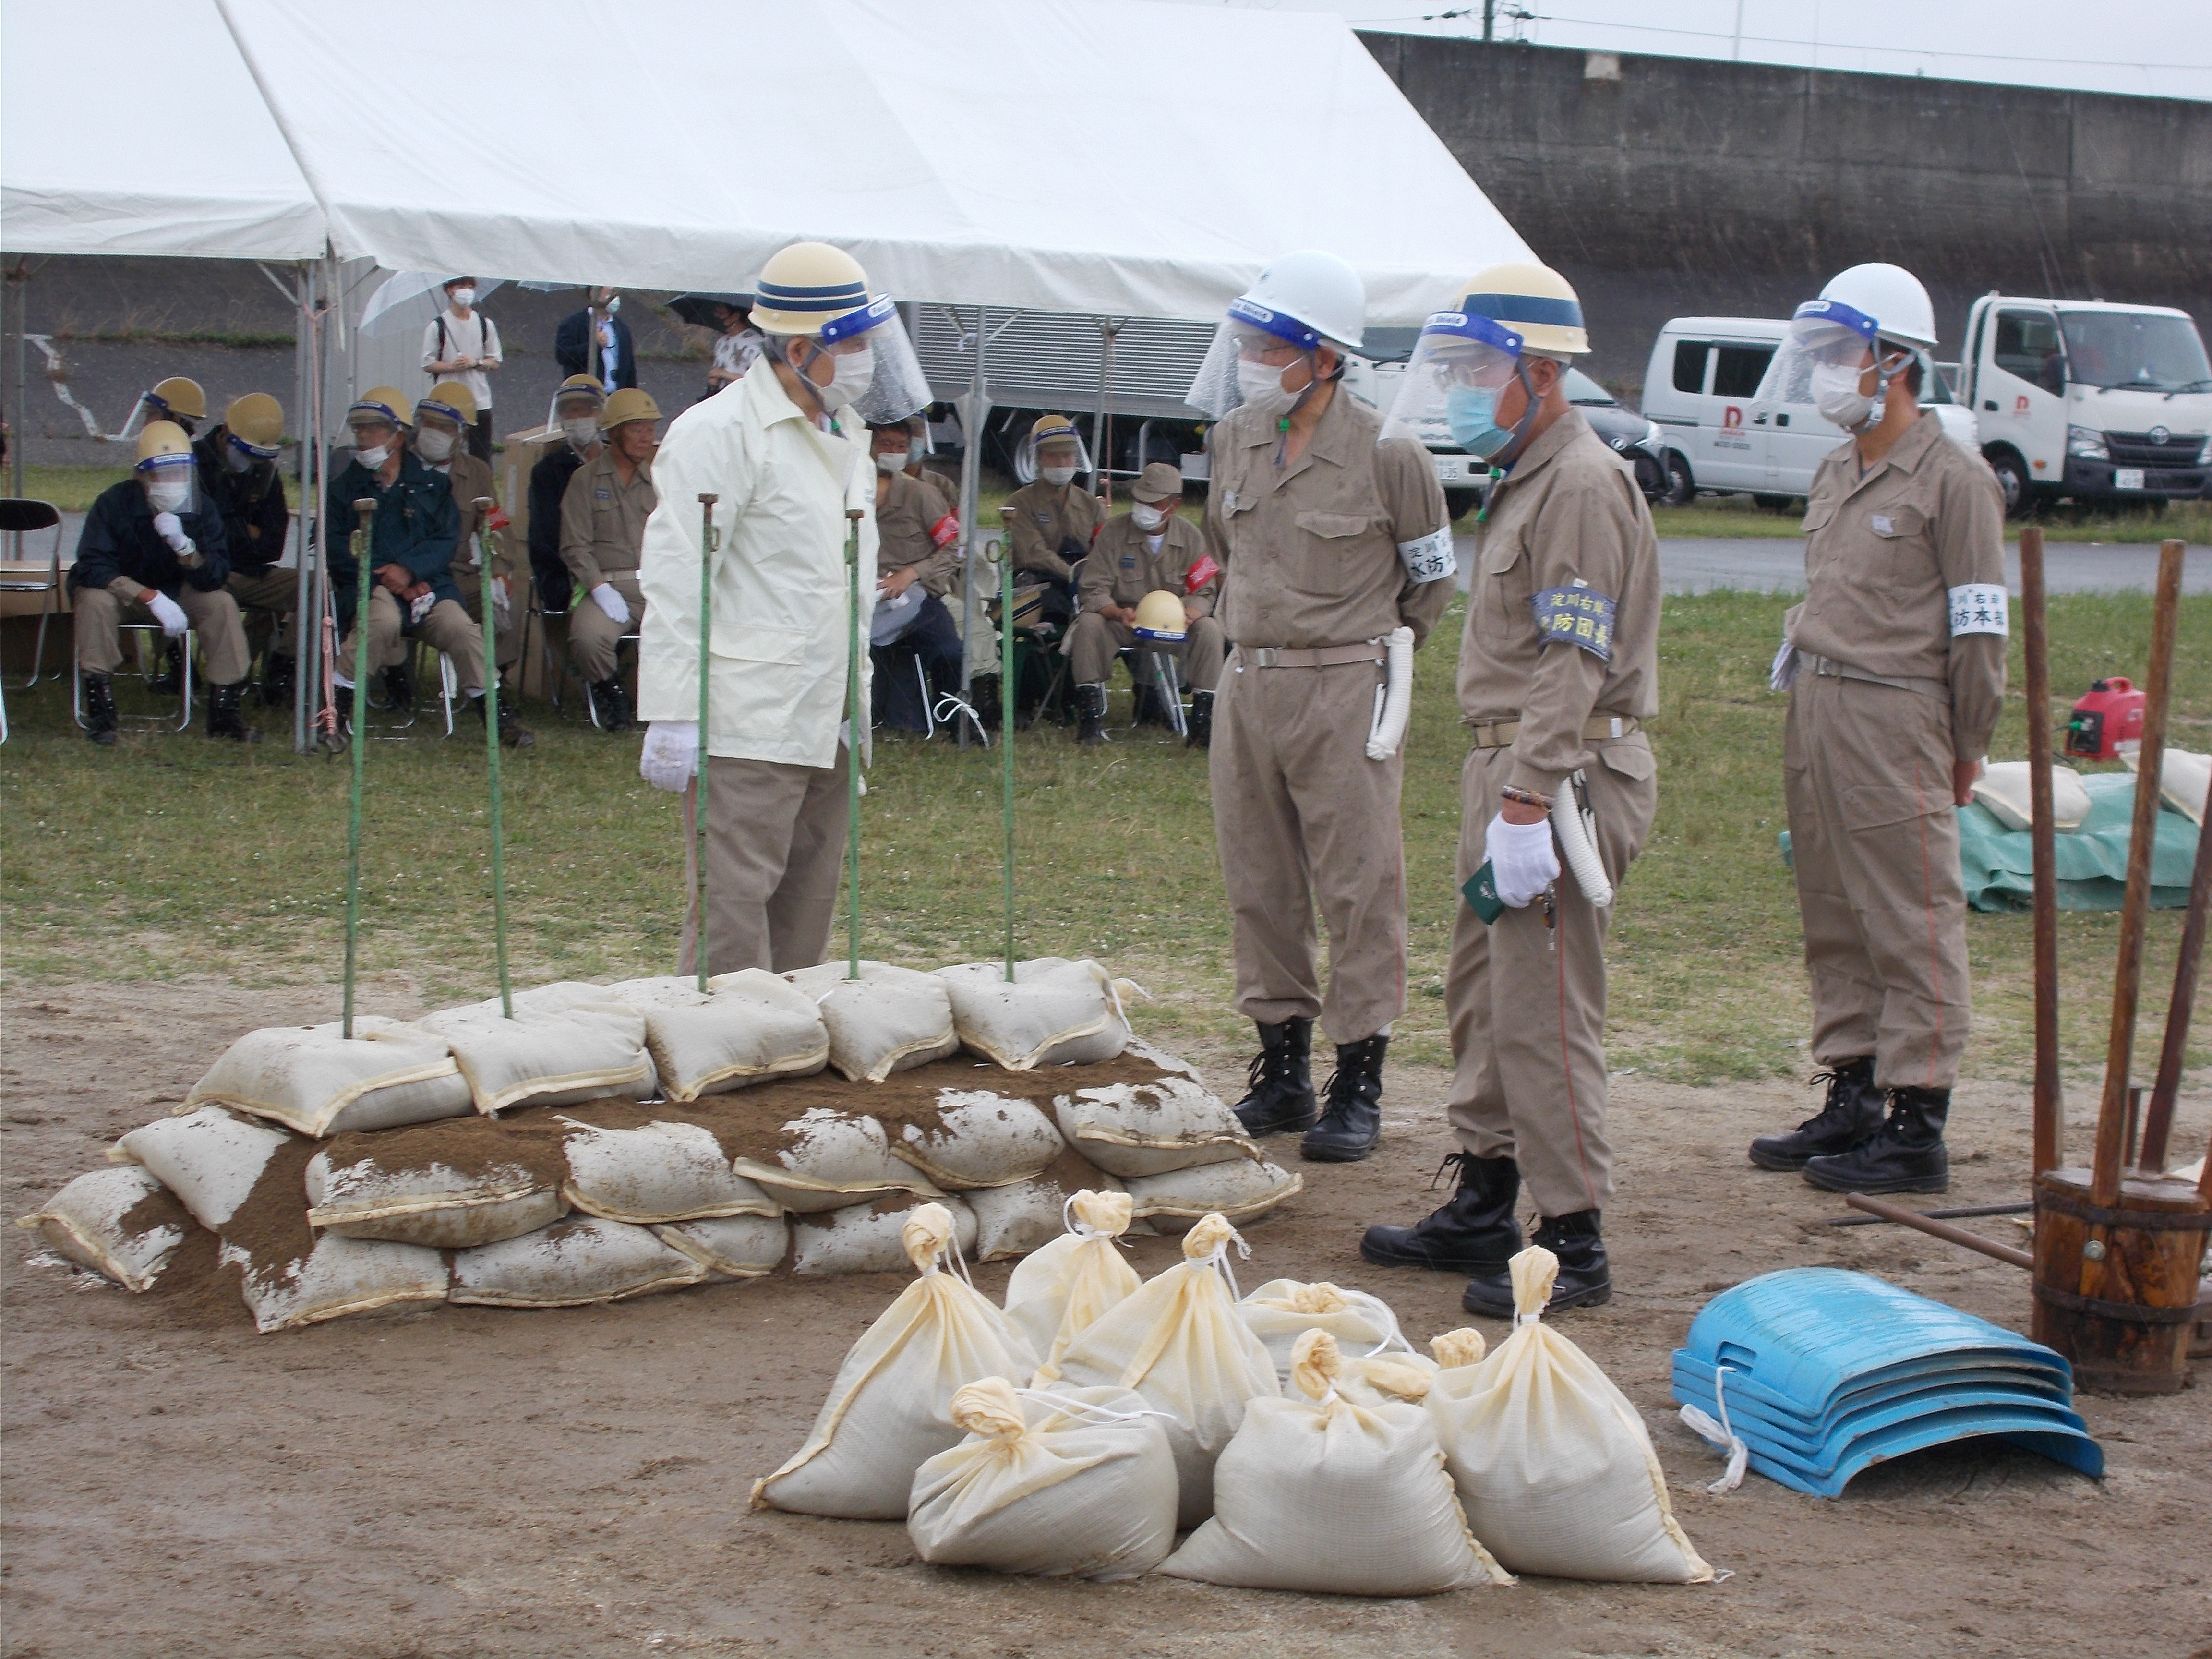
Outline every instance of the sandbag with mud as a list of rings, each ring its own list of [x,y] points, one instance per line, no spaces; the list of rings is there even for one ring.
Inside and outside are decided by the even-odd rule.
[[[903,1193],[855,1206],[797,1218],[793,1224],[793,1273],[804,1276],[901,1271],[908,1265],[902,1235],[907,1222],[924,1204],[939,1205],[953,1216],[956,1225],[955,1241],[963,1257],[972,1254],[976,1233],[975,1216],[962,1200],[945,1194],[933,1200]]]
[[[444,1039],[418,1026],[377,1016],[361,1016],[354,1021],[354,1037],[344,1037],[343,1022],[304,1027],[268,1028],[250,1032],[232,1043],[191,1090],[184,1104],[187,1111],[207,1104],[234,1109],[314,1137],[389,1127],[459,1115],[473,1109],[469,1087]]]
[[[563,1149],[568,1173],[561,1190],[568,1202],[587,1213],[614,1220],[647,1224],[741,1215],[779,1217],[782,1207],[755,1182],[736,1172],[732,1161],[710,1128],[698,1124],[657,1118],[630,1127],[604,1127],[562,1115],[556,1120],[568,1129]]]
[[[1051,1119],[1030,1101],[984,1088],[963,1089],[940,1088],[933,1109],[885,1125],[890,1151],[949,1192],[1000,1187],[1036,1176],[1062,1153],[1066,1145]]]
[[[1026,1255],[1063,1237],[1066,1203],[1079,1192],[1124,1193],[1120,1182],[1069,1149],[1030,1179],[964,1194],[977,1218],[978,1228],[975,1260],[987,1261]],[[1152,1234],[1150,1224],[1132,1222],[1123,1231]]]
[[[337,1139],[317,1152],[306,1166],[305,1184],[308,1224],[341,1237],[412,1243],[440,1249],[462,1249],[520,1236],[557,1221],[569,1210],[561,1189],[566,1166],[559,1134],[549,1127],[495,1124],[473,1115],[465,1119]]]
[[[773,1273],[783,1260],[789,1246],[789,1231],[781,1216],[738,1215],[656,1226],[652,1230],[660,1240],[720,1276],[744,1279],[761,1277]]]
[[[112,1162],[141,1164],[174,1195],[200,1224],[219,1233],[252,1192],[272,1158],[295,1139],[285,1132],[213,1106],[204,1106],[125,1133],[108,1154]]]
[[[734,1172],[755,1183],[784,1211],[798,1214],[839,1209],[899,1192],[941,1198],[941,1190],[910,1163],[892,1155],[883,1125],[872,1118],[822,1106],[773,1126],[744,1127],[727,1115],[729,1109],[698,1108],[702,1120],[720,1127],[726,1146],[732,1139],[754,1143],[751,1153],[740,1152],[732,1161]]]
[[[960,964],[936,971],[949,991],[956,1029],[964,1048],[1011,1071],[1025,1071],[1042,1066],[1097,1063],[1121,1054],[1130,1035],[1119,987],[1109,973],[1094,961],[1047,957],[1016,963],[1013,981],[1008,981],[1003,963]]]
[[[665,1097],[678,1103],[741,1088],[778,1077],[812,1074],[828,1064],[829,1034],[813,1000],[780,975],[754,968],[714,977],[702,994],[692,977],[662,977],[622,981],[606,988],[608,995],[637,1011],[646,1022],[646,1041]]]
[[[488,1115],[526,1105],[564,1105],[639,1091],[649,1087],[654,1073],[645,1048],[644,1018],[599,986],[565,981],[513,995],[513,1018],[505,1015],[499,998],[427,1015],[416,1024],[445,1039],[470,1086],[477,1111]]]
[[[1204,1215],[1218,1212],[1240,1224],[1258,1220],[1303,1189],[1303,1176],[1265,1159],[1238,1158],[1232,1161],[1212,1162],[1152,1176],[1132,1177],[1127,1182],[1137,1218],[1150,1221],[1162,1232],[1180,1231]]]
[[[706,1278],[708,1265],[665,1242],[650,1228],[586,1216],[572,1218],[522,1237],[460,1252],[453,1259],[451,1302],[517,1308],[567,1307],[607,1302],[679,1288]]]
[[[829,963],[789,973],[784,977],[815,1000],[830,1036],[830,1063],[850,1081],[880,1082],[893,1073],[948,1056],[960,1047],[946,985],[937,975],[864,960],[859,980],[848,979],[847,963]]]
[[[1006,1304],[1007,1316],[1040,1354],[1039,1383],[1056,1378],[1061,1359],[1075,1339],[1141,1286],[1141,1279],[1122,1255],[1119,1242],[1132,1221],[1130,1202],[1127,1193],[1083,1190],[1065,1200],[1066,1231],[1018,1263],[1010,1275]]]
[[[47,1246],[65,1259],[98,1273],[135,1294],[150,1289],[195,1224],[188,1212],[149,1170],[129,1164],[101,1168],[75,1178],[34,1212],[18,1218],[17,1226],[38,1231]]]
[[[1068,1143],[1096,1165],[1127,1180],[1240,1158],[1259,1161],[1261,1155],[1226,1104],[1194,1078],[1173,1075],[1153,1082],[1078,1088],[1054,1099],[1054,1110],[1059,1127]]]

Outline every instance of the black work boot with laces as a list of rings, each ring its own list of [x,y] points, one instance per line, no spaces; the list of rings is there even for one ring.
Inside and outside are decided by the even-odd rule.
[[[1381,1136],[1380,1100],[1382,1066],[1389,1039],[1387,1034],[1377,1034],[1356,1043],[1337,1045],[1337,1065],[1325,1088],[1325,1102],[1318,1121],[1304,1137],[1299,1153],[1307,1162],[1352,1162],[1364,1160],[1378,1146]]]
[[[619,680],[611,678],[589,684],[588,692],[601,732],[614,734],[628,728],[628,722],[623,706],[624,702]]]
[[[1950,1091],[1906,1087],[1888,1091],[1888,1115],[1871,1138],[1846,1151],[1811,1159],[1803,1166],[1803,1179],[1827,1191],[1876,1194],[1892,1193],[1942,1193],[1948,1186],[1948,1152],[1943,1139]]]
[[[1610,1302],[1612,1291],[1608,1266],[1601,1230],[1601,1212],[1594,1209],[1541,1219],[1531,1243],[1553,1252],[1559,1265],[1552,1294],[1544,1311],[1547,1316],[1577,1307],[1597,1307]],[[1510,1319],[1516,1312],[1510,1265],[1473,1278],[1462,1296],[1465,1311],[1488,1317]]]
[[[499,745],[504,749],[520,749],[534,746],[536,735],[516,717],[511,699],[501,699],[497,702]],[[500,696],[495,690],[486,693],[470,696],[469,703],[478,720],[489,728],[487,705]]]
[[[1100,685],[1081,685],[1077,688],[1077,702],[1079,722],[1076,741],[1079,745],[1096,746],[1109,742],[1104,728],[1107,703],[1106,689]]]
[[[1209,750],[1215,693],[1208,691],[1194,692],[1187,722],[1186,747],[1201,750]]]
[[[82,676],[82,702],[87,738],[102,746],[114,746],[118,742],[118,719],[110,676],[87,672]]]
[[[392,712],[410,713],[414,706],[414,690],[411,673],[406,665],[399,663],[382,671],[381,677],[386,708]]]
[[[296,665],[295,658],[271,652],[266,659],[260,690],[260,699],[264,708],[274,708],[291,704],[296,684]]]
[[[232,684],[211,688],[209,699],[208,735],[211,738],[224,738],[246,744],[261,741],[260,731],[246,725],[240,712],[246,682],[241,681]]]
[[[1236,1106],[1235,1114],[1249,1135],[1304,1131],[1316,1124],[1317,1113],[1310,1073],[1311,1018],[1295,1017],[1276,1024],[1256,1024],[1262,1047],[1248,1068],[1248,1093]]]
[[[1873,1056],[1839,1060],[1830,1071],[1815,1074],[1813,1082],[1826,1081],[1828,1087],[1822,1110],[1790,1133],[1756,1138],[1750,1145],[1749,1161],[1761,1169],[1785,1171],[1801,1170],[1812,1158],[1844,1152],[1869,1139],[1881,1124],[1883,1103],[1881,1092],[1875,1085]]]
[[[1462,1151],[1446,1158],[1437,1171],[1457,1165],[1457,1185],[1450,1200],[1411,1227],[1376,1224],[1366,1229],[1359,1249],[1364,1260],[1376,1265],[1413,1267],[1480,1276],[1502,1270],[1522,1247],[1522,1234],[1514,1215],[1521,1184],[1516,1163],[1510,1158],[1479,1158]]]

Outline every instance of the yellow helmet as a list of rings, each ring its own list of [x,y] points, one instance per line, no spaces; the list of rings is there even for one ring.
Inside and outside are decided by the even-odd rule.
[[[180,416],[196,421],[204,419],[207,415],[207,400],[203,388],[189,377],[169,377],[156,384],[145,396],[145,400],[156,407],[164,419]]]
[[[1491,266],[1468,279],[1455,309],[1500,323],[1522,337],[1523,351],[1541,356],[1561,356],[1587,354],[1590,349],[1577,296],[1565,278],[1550,267],[1531,262],[1510,262]]]
[[[266,393],[245,394],[232,400],[225,410],[224,425],[233,441],[260,460],[274,459],[281,446],[283,429],[283,411],[278,400]]]
[[[1138,640],[1167,643],[1179,643],[1186,640],[1188,625],[1182,603],[1172,592],[1156,590],[1145,595],[1137,606],[1133,631]]]
[[[596,405],[604,402],[606,394],[601,382],[596,378],[586,373],[567,377],[556,389],[554,403],[556,412],[561,403],[574,398],[588,398]]]
[[[607,399],[599,418],[600,430],[610,433],[617,427],[641,420],[657,422],[660,417],[660,412],[652,397],[644,391],[634,388],[623,388],[613,392]]]
[[[362,393],[349,409],[347,418],[349,426],[358,423],[387,423],[401,428],[412,425],[413,411],[411,404],[398,390],[389,386],[378,386]]]
[[[830,324],[872,306],[865,270],[848,252],[823,242],[803,241],[788,246],[770,257],[762,271],[751,313],[753,326],[771,335],[821,335]]]
[[[166,420],[149,421],[138,434],[137,447],[137,467],[142,471],[180,464],[189,465],[191,462],[191,440],[179,425]]]
[[[473,426],[477,419],[477,410],[473,394],[465,384],[457,380],[446,380],[436,383],[416,407],[416,416],[427,414],[452,422],[465,430]]]

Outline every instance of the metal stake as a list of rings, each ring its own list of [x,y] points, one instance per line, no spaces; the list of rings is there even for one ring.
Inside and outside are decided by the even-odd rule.
[[[346,906],[342,1036],[348,1040],[353,1038],[359,913],[360,856],[365,754],[366,698],[368,665],[371,520],[378,504],[373,497],[356,500],[356,525],[351,538],[356,587],[352,730],[352,768],[349,821],[349,862]]]
[[[697,743],[693,792],[694,805],[692,832],[694,858],[693,911],[696,989],[707,993],[709,981],[706,830],[708,790],[708,736],[713,556],[719,549],[719,534],[713,520],[719,497],[716,493],[701,492],[697,498],[702,508],[700,625],[699,629]]]
[[[860,912],[860,762],[863,714],[861,703],[862,665],[860,621],[860,572],[859,560],[859,527],[865,511],[860,507],[848,507],[848,532],[845,554],[848,572],[848,733],[846,760],[848,773],[848,980],[859,980]]]
[[[473,502],[477,519],[482,647],[488,682],[485,707],[491,844],[491,866],[495,900],[495,958],[503,1017],[513,1019],[513,1001],[507,949],[507,920],[503,869],[503,838],[499,722],[499,676],[496,656],[491,539],[488,520],[496,503],[481,496]]]
[[[1000,551],[1000,734],[1004,831],[1005,970],[1007,983],[1015,981],[1015,784],[1013,735],[1016,714],[1014,599],[1013,568],[1011,552],[1013,507],[1000,508],[1006,532]]]

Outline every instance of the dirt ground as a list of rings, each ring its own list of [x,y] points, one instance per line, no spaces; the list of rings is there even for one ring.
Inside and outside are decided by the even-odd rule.
[[[1668,1356],[1709,1295],[1753,1273],[1798,1263],[1858,1267],[2008,1325],[2025,1326],[2028,1284],[2018,1270],[1894,1228],[1826,1228],[1841,1200],[1744,1164],[1744,1140],[1809,1110],[1789,1085],[1689,1091],[1625,1077],[1615,1090],[1621,1188],[1606,1223],[1618,1291],[1611,1306],[1561,1320],[1644,1413],[1688,1534],[1728,1579],[1703,1588],[1607,1586],[1540,1580],[1423,1600],[1365,1601],[1222,1589],[1158,1577],[1109,1587],[927,1568],[899,1527],[747,1512],[748,1486],[801,1442],[843,1351],[902,1286],[894,1277],[725,1283],[599,1309],[535,1313],[440,1306],[257,1336],[242,1307],[210,1297],[132,1296],[33,1257],[28,1234],[3,1253],[5,1653],[9,1656],[344,1656],[349,1659],[650,1653],[952,1656],[1297,1655],[2167,1656],[2212,1655],[2212,1389],[2151,1401],[2081,1398],[2110,1468],[2101,1484],[1995,1442],[1937,1449],[1869,1471],[1838,1502],[1812,1501],[1753,1475],[1732,1495],[1706,1495],[1717,1461],[1676,1419],[1667,1395]],[[4,1200],[16,1216],[100,1160],[112,1138],[167,1110],[228,1040],[253,1025],[328,1018],[326,993],[252,991],[222,983],[39,989],[5,1006]],[[1416,1340],[1461,1323],[1456,1279],[1364,1267],[1355,1249],[1363,1223],[1421,1213],[1429,1173],[1447,1150],[1439,1072],[1392,1070],[1382,1153],[1352,1168],[1305,1166],[1308,1191],[1250,1232],[1248,1278],[1329,1279],[1387,1296]],[[1954,1113],[1954,1205],[2023,1196],[2028,1115],[2017,1091],[1968,1085]],[[398,975],[368,987],[368,1012],[419,1012],[410,983]],[[2204,1144],[2212,1095],[2186,1100],[2176,1146]],[[1174,1240],[1140,1240],[1133,1261],[1148,1275],[1176,1258]],[[1193,1055],[1219,1088],[1241,1079],[1242,1055]],[[976,1276],[1002,1293],[1005,1263]]]

